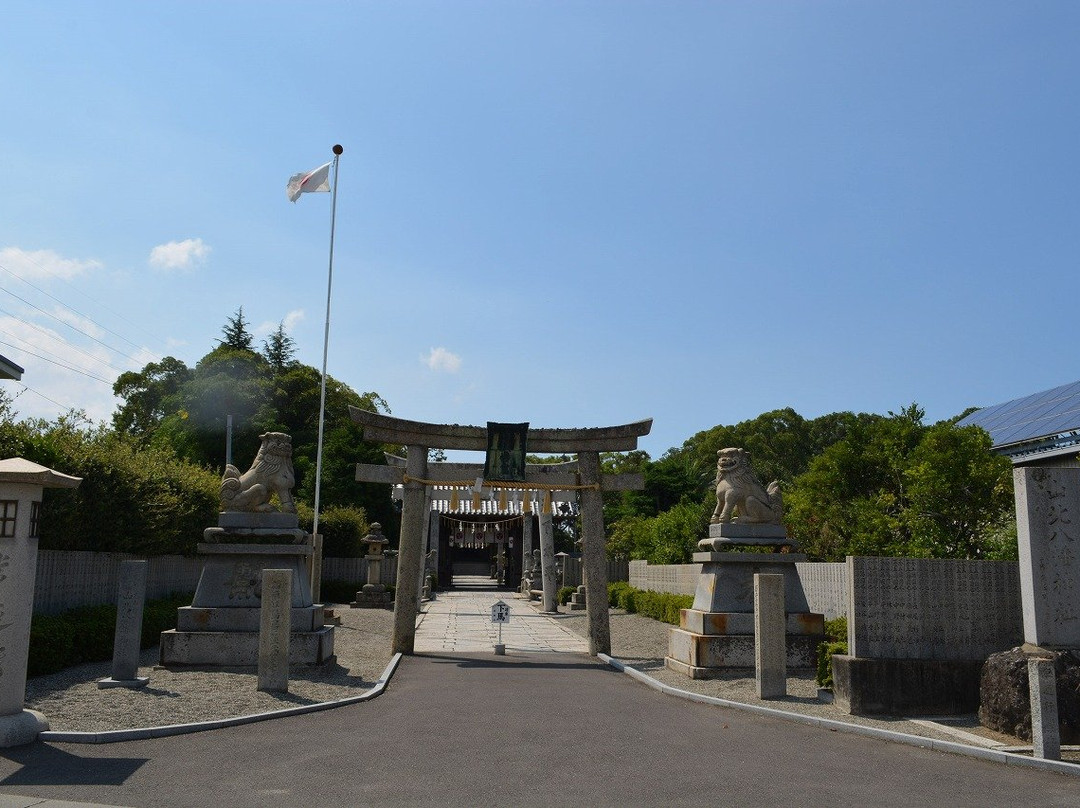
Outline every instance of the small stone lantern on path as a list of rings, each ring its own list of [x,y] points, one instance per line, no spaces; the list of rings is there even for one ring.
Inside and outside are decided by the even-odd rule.
[[[18,746],[36,741],[39,733],[49,729],[47,720],[40,712],[24,709],[27,665],[38,547],[38,527],[40,523],[43,488],[76,488],[82,479],[66,475],[21,458],[0,460],[0,748]]]
[[[354,608],[390,608],[393,604],[392,597],[380,581],[384,547],[390,542],[382,535],[380,522],[373,522],[370,526],[370,533],[360,541],[368,546],[367,563],[367,583],[356,594],[356,599],[350,606]]]

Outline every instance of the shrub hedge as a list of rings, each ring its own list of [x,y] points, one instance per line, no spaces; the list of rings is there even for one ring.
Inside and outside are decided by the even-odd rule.
[[[55,615],[34,615],[31,624],[27,674],[32,677],[52,673],[80,663],[111,660],[112,656],[117,607],[105,605],[74,609]],[[140,647],[148,648],[158,644],[161,631],[176,627],[176,609],[191,604],[192,595],[173,595],[168,598],[147,601],[144,607]]]
[[[693,596],[642,590],[631,587],[628,582],[620,581],[608,585],[609,604],[614,607],[621,608],[630,613],[637,613],[656,620],[674,625],[679,625],[681,610],[691,608],[693,603]]]

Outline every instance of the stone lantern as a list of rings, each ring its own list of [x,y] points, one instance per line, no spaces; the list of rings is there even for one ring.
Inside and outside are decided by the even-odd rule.
[[[21,458],[0,460],[0,747],[11,747],[33,742],[41,732],[50,728],[42,713],[24,708],[27,664],[37,558],[43,488],[75,488],[81,483],[81,478],[66,475]]]
[[[370,528],[370,533],[361,540],[369,549],[366,557],[367,565],[367,583],[356,594],[356,600],[349,605],[354,608],[387,608],[393,605],[392,597],[380,580],[384,547],[390,542],[382,535],[380,522],[372,522]]]

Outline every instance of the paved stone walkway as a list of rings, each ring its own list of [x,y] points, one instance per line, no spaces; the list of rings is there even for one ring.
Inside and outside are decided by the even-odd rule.
[[[438,594],[437,600],[425,603],[418,625],[414,649],[416,653],[433,653],[456,652],[467,653],[492,652],[499,636],[499,624],[491,623],[491,608],[499,599],[510,606],[510,622],[502,624],[502,640],[507,652],[588,652],[588,640],[559,624],[558,619],[541,613],[539,602],[531,602],[516,596],[514,592],[463,588]]]

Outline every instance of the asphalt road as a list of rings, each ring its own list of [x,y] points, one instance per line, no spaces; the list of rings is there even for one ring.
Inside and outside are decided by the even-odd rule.
[[[123,806],[411,806],[575,805],[870,806],[1080,806],[1080,778],[1019,768],[684,701],[658,693],[581,654],[491,656],[491,654],[405,657],[383,696],[363,704],[245,726],[153,740],[104,745],[42,744],[0,752],[0,793]]]

